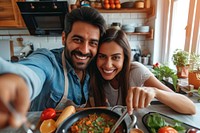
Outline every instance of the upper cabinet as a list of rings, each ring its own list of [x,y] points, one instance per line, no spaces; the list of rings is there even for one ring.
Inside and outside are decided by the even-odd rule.
[[[26,27],[23,20],[18,7],[16,2],[21,1],[26,1],[24,0],[0,0],[0,28],[24,28]]]

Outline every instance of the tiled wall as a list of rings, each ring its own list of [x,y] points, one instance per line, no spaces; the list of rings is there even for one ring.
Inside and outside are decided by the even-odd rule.
[[[13,39],[14,41],[14,45],[17,47],[18,42],[17,44],[16,38],[21,37],[25,40],[23,42],[25,45],[31,43],[33,44],[35,48],[46,48],[51,49],[61,47],[62,45],[61,37],[45,37],[27,36],[1,36],[1,34],[18,34],[16,33],[26,34],[27,32],[27,30],[0,30],[0,39]],[[124,24],[133,24],[136,26],[144,25],[146,21],[146,14],[144,13],[102,13],[102,14],[106,21],[109,26],[114,22],[119,22],[123,25]],[[145,36],[141,35],[128,35],[128,38],[130,42],[132,48],[136,48],[140,47],[143,49],[146,47],[145,42],[146,39]]]

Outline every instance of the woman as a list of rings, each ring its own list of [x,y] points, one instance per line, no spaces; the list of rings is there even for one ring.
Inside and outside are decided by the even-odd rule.
[[[126,35],[123,31],[112,28],[107,30],[101,41],[99,45],[98,53],[96,59],[96,63],[93,63],[93,67],[91,69],[91,88],[94,100],[95,106],[103,106],[108,105],[112,106],[120,104],[121,105],[126,105],[130,115],[133,109],[138,109],[142,108],[147,107],[154,98],[165,104],[174,110],[181,113],[186,114],[195,114],[196,110],[194,104],[190,99],[183,95],[174,92],[169,88],[160,82],[145,66],[140,63],[136,62],[131,62],[131,55],[130,46],[127,39]]]

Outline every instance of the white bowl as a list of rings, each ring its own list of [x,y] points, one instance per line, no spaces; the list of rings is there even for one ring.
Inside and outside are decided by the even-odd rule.
[[[128,25],[122,25],[121,29],[126,32],[134,32],[135,31],[135,27],[131,24],[126,24]]]
[[[135,30],[137,32],[149,32],[150,28],[150,26],[139,26],[141,27],[136,27]]]

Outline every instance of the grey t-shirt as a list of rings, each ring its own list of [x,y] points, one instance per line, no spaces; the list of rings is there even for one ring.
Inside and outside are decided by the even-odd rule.
[[[142,64],[138,62],[132,62],[131,65],[131,70],[130,72],[129,83],[131,87],[137,87],[135,86],[139,87],[143,86],[144,82],[151,76],[153,76],[153,74],[151,73],[149,69]],[[122,101],[121,92],[118,97],[118,90],[113,88],[109,82],[108,81],[104,88],[105,90],[106,97],[110,106],[121,105],[122,103]],[[117,100],[118,98],[118,102]]]

